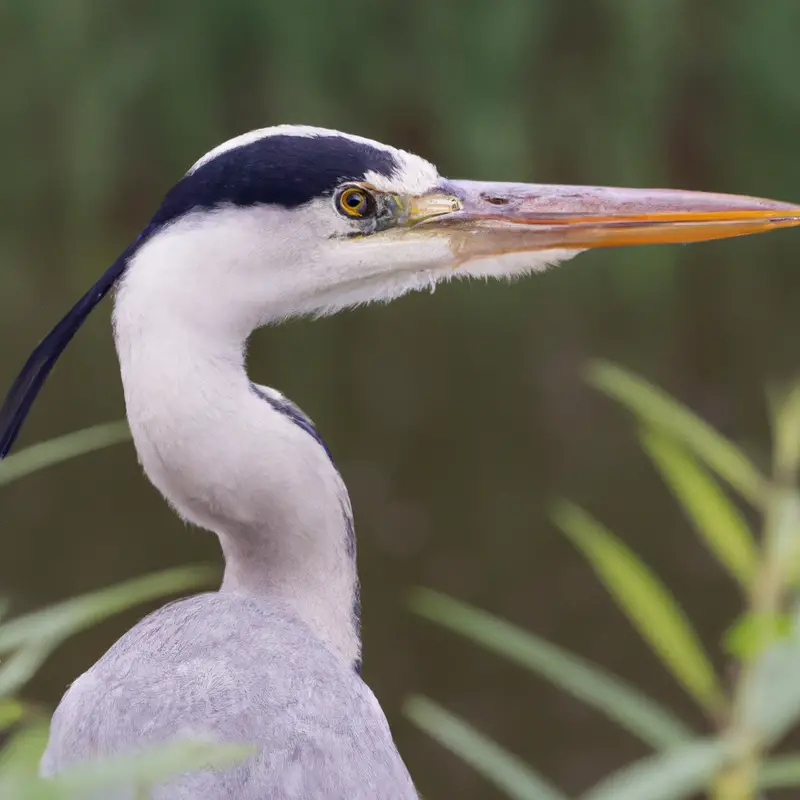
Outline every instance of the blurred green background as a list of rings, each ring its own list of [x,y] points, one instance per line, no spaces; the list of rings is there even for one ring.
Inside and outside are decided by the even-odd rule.
[[[551,273],[513,285],[464,284],[315,322],[299,321],[255,335],[249,364],[254,380],[279,387],[315,419],[340,465],[355,506],[364,611],[365,676],[388,712],[400,747],[422,791],[429,797],[495,798],[494,790],[398,716],[401,699],[411,691],[429,694],[546,772],[552,780],[573,793],[644,752],[642,746],[591,710],[515,668],[409,615],[403,598],[413,584],[434,587],[499,614],[596,660],[702,725],[694,708],[617,611],[582,560],[547,521],[547,506],[556,496],[570,496],[617,530],[669,583],[709,642],[716,641],[739,608],[735,587],[698,543],[636,443],[634,430],[619,410],[584,385],[580,373],[590,357],[608,357],[665,386],[766,464],[768,439],[763,387],[800,374],[800,235],[790,232],[703,245],[589,253]],[[322,125],[368,136],[420,153],[451,177],[631,185],[664,185],[800,200],[800,47],[800,4],[795,0],[571,0],[349,1],[187,0],[115,2],[3,0],[0,4],[0,383],[8,386],[34,344],[142,228],[165,192],[204,151],[243,130],[284,122]],[[3,493],[0,589],[20,611],[168,565],[220,559],[213,536],[181,525],[141,475],[130,444],[16,483]],[[124,414],[105,302],[61,360],[26,426],[21,445]],[[28,689],[28,698],[50,704],[139,616],[131,614],[90,632],[61,650]]]

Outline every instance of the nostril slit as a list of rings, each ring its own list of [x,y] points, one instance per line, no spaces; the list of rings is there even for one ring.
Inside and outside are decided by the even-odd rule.
[[[507,205],[509,202],[508,198],[503,197],[499,196],[490,196],[484,195],[483,199],[490,204],[500,206]]]

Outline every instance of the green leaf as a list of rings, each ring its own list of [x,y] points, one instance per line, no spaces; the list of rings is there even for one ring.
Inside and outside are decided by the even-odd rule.
[[[96,450],[130,439],[130,432],[126,422],[119,421],[98,425],[31,446],[0,461],[0,487],[47,467]]]
[[[794,615],[790,634],[774,640],[750,667],[745,686],[741,709],[742,725],[744,729],[753,733],[761,740],[768,743],[777,741],[793,727],[800,718],[800,681],[797,676],[800,671],[800,611]]]
[[[765,790],[800,786],[800,755],[793,754],[773,758],[761,764],[758,775],[758,788]]]
[[[23,647],[4,660],[0,669],[0,699],[15,693],[28,682],[58,643],[52,643],[48,640],[42,640],[41,642]]]
[[[255,749],[250,745],[203,741],[180,741],[152,746],[139,754],[110,758],[78,765],[59,774],[57,778],[49,782],[55,791],[54,797],[85,797],[87,792],[96,792],[131,786],[148,787],[159,785],[185,772],[224,768],[236,764],[254,753]]]
[[[649,745],[657,749],[673,746],[689,739],[693,735],[682,721],[635,688],[597,666],[537,636],[488,613],[431,590],[417,589],[411,595],[410,606],[418,614],[514,662],[544,678],[559,688],[598,710]]]
[[[743,661],[751,661],[757,658],[773,643],[791,636],[793,628],[793,618],[788,614],[756,614],[752,612],[748,612],[739,619],[735,624],[725,635],[723,643],[728,653],[737,657]]]
[[[758,550],[752,533],[746,521],[733,503],[728,499],[712,476],[704,469],[679,445],[670,438],[654,430],[645,430],[641,436],[643,446],[661,472],[664,479],[693,521],[697,531],[713,554],[745,590],[749,589],[755,574],[758,558]]]
[[[728,753],[726,744],[722,741],[699,739],[691,743],[641,760],[618,771],[602,781],[583,796],[581,800],[683,800],[704,788],[727,759]]]
[[[783,392],[772,391],[770,398],[771,414],[775,445],[775,477],[781,484],[788,485],[794,483],[797,478],[797,474],[800,469],[800,384],[796,384]]]
[[[616,365],[598,360],[588,369],[588,381],[598,389],[627,407],[645,422],[670,434],[702,459],[745,498],[757,506],[762,504],[766,489],[766,480],[739,448],[720,434],[712,427],[666,393],[637,376]]]
[[[724,697],[712,666],[690,622],[672,595],[664,585],[635,554],[609,531],[576,506],[563,502],[554,509],[553,521],[583,553],[618,605],[665,665],[703,708],[715,715],[724,704]]]
[[[49,724],[42,721],[30,725],[17,732],[5,745],[0,753],[0,798],[14,798],[14,800],[26,800],[30,796],[26,790],[38,781],[38,764],[45,749],[49,733]]]
[[[764,558],[770,563],[772,574],[770,580],[777,581],[781,587],[800,584],[800,491],[785,485],[776,485],[771,492],[769,504],[765,517],[765,531],[764,536],[766,553]]]
[[[7,652],[30,645],[41,646],[49,652],[66,638],[134,605],[167,595],[183,591],[210,582],[217,574],[215,569],[203,566],[196,566],[166,570],[60,603],[49,608],[22,616],[0,625],[0,652]]]
[[[0,732],[3,732],[21,720],[25,712],[25,707],[19,701],[12,699],[2,699],[0,702]]]
[[[466,723],[427,698],[416,696],[407,701],[404,712],[417,726],[472,767],[487,780],[514,800],[566,800],[566,797],[535,772],[530,766]]]

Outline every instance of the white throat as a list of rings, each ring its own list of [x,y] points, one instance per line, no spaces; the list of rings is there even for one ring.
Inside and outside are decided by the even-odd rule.
[[[114,312],[114,327],[128,417],[138,456],[147,476],[184,519],[218,534],[227,563],[221,590],[278,600],[289,605],[324,643],[352,665],[359,661],[360,645],[356,607],[358,590],[349,498],[339,475],[321,444],[255,391],[245,371],[244,354],[246,339],[257,320],[243,327],[241,309],[226,309],[225,299],[220,297],[216,315],[204,315],[202,303],[192,304],[192,295],[210,266],[196,248],[193,261],[159,244],[158,236],[135,255],[118,290]]]

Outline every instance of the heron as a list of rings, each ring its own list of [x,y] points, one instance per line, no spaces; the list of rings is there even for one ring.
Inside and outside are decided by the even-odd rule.
[[[186,774],[152,791],[156,800],[409,800],[418,796],[380,705],[361,677],[360,601],[353,516],[346,487],[314,422],[279,391],[250,381],[244,360],[252,331],[297,316],[320,316],[374,301],[386,301],[460,277],[516,277],[537,272],[591,248],[701,241],[800,225],[800,207],[772,200],[692,191],[469,181],[443,178],[433,164],[417,155],[359,136],[310,126],[278,125],[234,137],[201,157],[173,186],[141,233],[33,351],[0,409],[0,458],[8,453],[39,390],[65,347],[94,307],[114,288],[113,329],[130,429],[142,471],[182,519],[217,535],[225,563],[220,589],[170,603],[137,623],[69,687],[54,714],[40,774],[50,777],[77,763],[182,738],[252,743],[254,753],[235,767]]]

